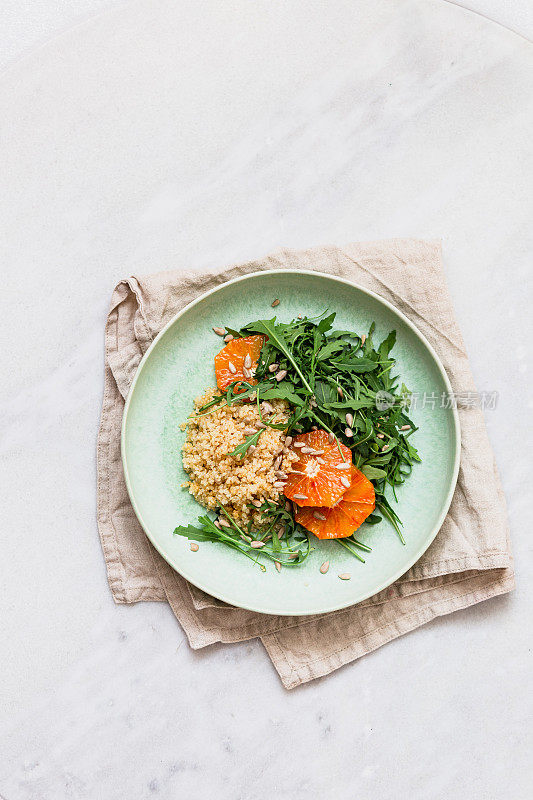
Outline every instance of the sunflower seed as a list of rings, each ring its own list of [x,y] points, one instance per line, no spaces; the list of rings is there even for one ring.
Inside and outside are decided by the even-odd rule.
[[[281,563],[278,561],[276,561],[274,562],[276,570],[279,572],[281,572]]]
[[[313,408],[317,408],[317,402],[315,400],[311,400],[310,403],[310,407]]]
[[[301,319],[299,320],[303,319],[303,315],[301,313],[299,314],[298,315],[298,319]]]
[[[267,427],[264,423],[260,422],[253,423],[255,424],[256,429],[264,429]]]
[[[329,569],[329,561],[324,561],[320,568],[320,572],[323,574],[326,574]]]
[[[286,501],[285,504],[285,510],[290,513],[292,512],[292,505],[290,501]]]
[[[220,523],[218,519],[217,519],[215,520],[214,521],[214,525],[219,529],[221,528]]]
[[[347,425],[350,427],[354,426],[353,425],[353,416],[351,413],[347,413],[345,417]]]
[[[305,443],[303,442],[294,442],[293,445],[294,448],[301,448],[305,447]]]
[[[276,374],[275,378],[277,382],[279,382],[285,378],[287,374],[287,370],[281,370]]]
[[[268,369],[270,373],[272,373],[276,372],[279,368],[279,364],[275,363],[273,363],[269,365]]]
[[[252,364],[251,356],[248,352],[244,360],[244,367],[248,368],[247,369],[251,368]]]
[[[224,336],[224,340],[227,344],[228,343],[234,339],[234,336],[231,334],[226,334],[228,335]]]
[[[262,541],[251,541],[250,545],[251,547],[256,549],[261,548],[263,547],[265,543]]]
[[[285,447],[287,447],[288,448],[291,444],[293,440],[291,436],[286,436],[284,442]]]
[[[388,450],[390,446],[386,445],[385,446],[381,448],[381,452],[384,452]]]
[[[278,479],[283,480],[287,480],[288,476],[285,472],[279,470],[275,470],[275,475]]]
[[[324,455],[325,451],[323,450],[317,449],[313,449],[312,455],[316,456],[320,456]]]
[[[256,445],[253,445],[253,444],[248,447],[248,453],[253,454],[256,449]]]
[[[377,438],[382,439],[384,438],[384,434],[380,433],[378,435],[377,433]]]
[[[299,554],[297,553],[290,553],[288,556],[288,558],[292,560],[293,559],[297,559],[299,556]]]
[[[255,402],[257,395],[257,394],[258,393],[254,392],[249,396],[248,400],[251,402]]]
[[[255,428],[248,427],[245,427],[243,431],[243,432],[246,436],[253,435],[258,432],[257,431]]]
[[[351,578],[351,574],[349,573],[343,573],[338,575],[338,577],[342,580],[350,580]]]
[[[277,307],[275,306],[279,305],[280,301],[279,299],[275,299],[271,304],[272,307]]]
[[[314,424],[311,428],[312,431],[317,431],[318,429],[319,428],[315,425]]]
[[[301,494],[294,494],[293,497],[296,500],[307,500],[308,498],[308,496]]]
[[[220,336],[224,336],[225,334],[225,329],[221,327],[213,327],[213,331],[218,335]]]
[[[220,526],[223,527],[227,527],[227,528],[231,527],[231,523],[225,518],[223,517],[219,517],[218,520]]]
[[[343,462],[335,465],[335,468],[341,470],[350,469],[351,467],[351,463],[349,462]]]
[[[337,386],[337,392],[341,400],[342,400],[344,395],[343,396],[343,391],[341,387],[339,386]]]
[[[344,476],[343,475],[340,479],[341,484],[346,488],[349,488],[351,484],[348,478]]]
[[[273,483],[273,488],[276,489],[281,490],[285,488],[286,482],[284,481],[277,481]]]
[[[193,542],[193,543],[190,544],[190,550],[194,552],[198,551],[199,550],[199,546],[198,544]]]
[[[334,434],[330,432],[329,434],[328,432],[328,439],[329,443],[333,443],[335,439],[335,438]]]
[[[230,361],[229,363],[228,361],[228,367],[231,373],[234,374],[237,372],[235,365]]]
[[[244,541],[250,543],[252,538],[244,534],[240,534],[240,538]]]
[[[411,428],[411,426],[406,424],[406,425],[401,426],[400,430],[403,431],[410,430]]]
[[[366,338],[366,334],[363,334],[361,337],[361,343],[363,346],[365,342],[367,337]]]
[[[262,504],[263,503],[259,500],[253,500],[252,503],[256,508],[261,508]]]
[[[319,464],[323,465],[327,462],[324,459],[319,456],[319,457],[316,458],[316,460]]]
[[[351,438],[353,437],[353,432],[351,428],[350,427],[346,427],[345,429],[345,433],[346,437]]]
[[[282,461],[282,455],[281,455],[274,459],[274,470],[278,470],[281,465]]]
[[[274,409],[271,404],[264,400],[261,404],[261,409],[263,413],[268,414],[272,414],[274,413]]]
[[[243,366],[242,370],[245,378],[249,379],[252,377],[251,372],[247,367]]]
[[[313,513],[313,517],[318,520],[322,521],[326,521],[326,516],[320,513],[321,512],[314,511]]]
[[[312,448],[305,445],[301,448],[301,453],[304,454],[311,454],[314,452]]]

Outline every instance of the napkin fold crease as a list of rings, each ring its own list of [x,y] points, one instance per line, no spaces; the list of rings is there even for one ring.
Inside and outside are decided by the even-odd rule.
[[[260,614],[229,606],[188,583],[164,561],[147,539],[131,507],[124,480],[120,452],[120,432],[124,402],[141,359],[159,331],[176,312],[204,292],[238,276],[267,269],[312,269],[346,278],[381,295],[411,319],[438,352],[455,392],[476,392],[463,342],[454,315],[444,276],[440,242],[407,239],[312,248],[308,250],[281,250],[257,261],[208,271],[173,271],[121,281],[114,290],[105,330],[105,373],[103,405],[97,448],[97,519],[111,591],[116,602],[168,601],[194,649],[218,642],[235,642],[259,637],[287,689],[324,675],[435,618],[513,590],[514,579],[505,501],[480,408],[459,408],[462,436],[460,473],[450,510],[434,542],[418,562],[394,584],[370,599],[344,610],[306,617],[285,617]]]

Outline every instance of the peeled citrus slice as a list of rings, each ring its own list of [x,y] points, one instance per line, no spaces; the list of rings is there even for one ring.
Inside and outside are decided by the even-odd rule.
[[[342,456],[336,441],[330,442],[326,431],[318,430],[296,436],[291,446],[299,457],[298,461],[293,462],[284,491],[285,496],[292,500],[299,506],[321,506],[332,507],[342,496],[350,485],[350,468],[344,465],[351,465],[352,457],[350,449],[341,444]]]
[[[224,392],[234,381],[243,380],[254,386],[257,382],[254,377],[260,353],[265,337],[261,335],[254,335],[248,337],[232,339],[215,357],[215,369],[218,388]]]
[[[339,501],[331,508],[326,507],[318,508],[298,508],[295,517],[296,521],[308,530],[312,532],[320,539],[344,538],[351,535],[373,511],[375,507],[375,494],[373,484],[352,464],[351,484]]]

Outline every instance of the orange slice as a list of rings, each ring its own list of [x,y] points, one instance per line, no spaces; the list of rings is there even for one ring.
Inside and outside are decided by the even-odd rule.
[[[327,431],[319,430],[296,436],[291,448],[299,455],[299,460],[293,463],[283,492],[286,496],[300,506],[334,506],[346,491],[350,480],[350,469],[338,467],[346,463],[351,465],[352,457],[350,449],[341,444],[341,449],[345,460],[344,462],[336,442],[330,443]]]
[[[261,335],[254,335],[249,337],[232,339],[215,357],[215,369],[218,388],[223,392],[234,382],[238,380],[244,380],[253,385],[257,383],[253,375],[257,366],[260,353],[265,337]],[[248,356],[249,368],[245,364]],[[244,370],[252,370],[247,375]]]
[[[375,509],[375,494],[373,484],[352,464],[351,486],[333,508],[298,508],[295,518],[303,527],[312,532],[320,539],[327,539],[344,538],[350,536]]]

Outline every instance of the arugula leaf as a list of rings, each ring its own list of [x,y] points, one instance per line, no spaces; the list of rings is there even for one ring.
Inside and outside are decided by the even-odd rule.
[[[369,465],[365,465],[360,468],[362,473],[370,480],[376,480],[380,479],[385,478],[387,474],[386,470],[380,469]]]
[[[357,373],[363,373],[370,372],[377,369],[379,367],[379,363],[368,358],[355,358],[345,361],[332,361],[333,366],[342,371],[347,371]]]
[[[251,435],[247,436],[243,442],[239,445],[231,452],[228,455],[235,458],[241,458],[245,455],[248,450],[252,445],[256,445],[258,440],[264,429],[259,429],[257,432]]]

